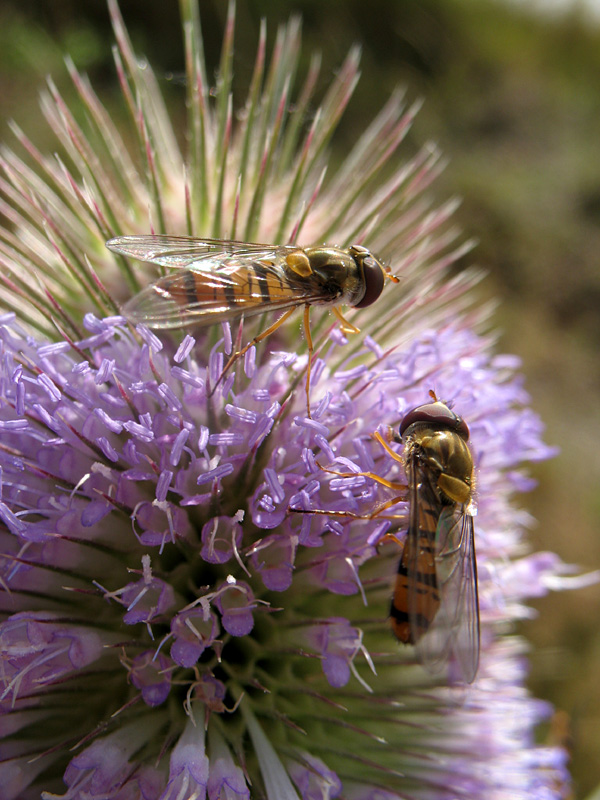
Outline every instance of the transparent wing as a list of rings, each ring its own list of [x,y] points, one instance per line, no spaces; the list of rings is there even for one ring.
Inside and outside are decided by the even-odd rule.
[[[229,256],[235,255],[252,259],[267,258],[278,258],[297,249],[293,246],[275,246],[266,244],[250,243],[232,240],[202,239],[192,237],[161,235],[133,235],[114,238],[106,242],[106,246],[112,251],[136,260],[155,264],[172,269],[184,269],[197,264],[199,269],[213,269],[212,265],[222,263]]]
[[[439,671],[452,654],[466,683],[471,683],[476,676],[479,659],[479,612],[473,519],[472,510],[457,506],[442,506],[438,518],[435,541],[435,564],[436,578],[439,595],[439,608],[427,631],[417,644],[419,656],[425,666],[432,671]]]
[[[200,326],[268,311],[282,310],[305,303],[327,302],[328,297],[311,277],[302,277],[284,270],[285,258],[302,249],[291,246],[275,246],[231,241],[165,236],[129,236],[111,240],[106,244],[110,249],[123,255],[163,266],[173,271],[145,288],[124,305],[122,313],[134,323],[142,322],[150,327],[164,329],[193,325]]]

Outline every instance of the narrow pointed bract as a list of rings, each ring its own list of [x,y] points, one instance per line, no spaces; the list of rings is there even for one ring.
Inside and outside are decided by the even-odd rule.
[[[473,271],[451,278],[447,269],[467,248],[448,224],[454,203],[435,208],[425,193],[440,167],[439,153],[431,146],[406,159],[400,148],[416,109],[395,92],[336,171],[327,169],[328,147],[358,79],[358,49],[353,47],[321,100],[316,96],[318,57],[299,75],[300,21],[295,18],[279,30],[270,59],[262,26],[246,101],[231,96],[235,17],[230,4],[216,86],[205,68],[198,10],[191,0],[182,0],[188,116],[185,154],[181,150],[151,68],[134,54],[116,2],[108,0],[116,37],[115,61],[130,129],[119,132],[84,76],[68,65],[81,105],[74,114],[51,82],[41,102],[62,149],[58,158],[38,152],[22,130],[1,152],[1,209],[10,224],[0,238],[0,408],[1,800],[44,798],[263,800],[346,798],[353,800],[561,797],[568,780],[563,749],[533,745],[532,730],[552,710],[526,693],[524,644],[511,633],[511,623],[526,614],[526,599],[562,586],[569,569],[552,554],[523,554],[527,516],[515,506],[515,494],[531,486],[523,464],[553,455],[522,386],[517,359],[496,355],[483,327],[490,311],[476,303]],[[109,238],[153,233],[241,239],[278,244],[361,244],[379,254],[398,277],[370,307],[344,312],[361,333],[344,332],[324,309],[314,312],[310,417],[304,390],[308,351],[294,316],[222,374],[228,360],[260,331],[260,320],[164,333],[120,316],[122,305],[159,275],[104,248]],[[387,618],[400,549],[410,514],[404,498],[378,516],[372,512],[390,500],[390,491],[361,472],[405,482],[403,466],[373,440],[373,432],[398,424],[407,410],[426,403],[431,388],[468,423],[475,474],[477,568],[481,619],[481,656],[476,680],[467,688],[453,666],[435,677],[423,670],[411,646],[394,641]],[[582,586],[583,579],[568,577],[563,585]]]

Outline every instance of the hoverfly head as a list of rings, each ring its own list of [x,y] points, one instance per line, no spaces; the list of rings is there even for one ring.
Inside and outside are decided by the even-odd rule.
[[[352,304],[356,308],[362,308],[370,305],[377,300],[382,292],[386,278],[396,283],[400,280],[392,275],[388,266],[386,265],[365,247],[358,245],[354,245],[349,248],[350,254],[359,268],[364,286],[364,293],[358,302]]]
[[[464,441],[468,441],[470,433],[466,422],[451,409],[447,404],[436,399],[434,401],[417,407],[408,412],[403,418],[400,427],[400,437],[413,425],[418,424],[427,425],[435,428],[439,428],[451,430],[458,434]]]

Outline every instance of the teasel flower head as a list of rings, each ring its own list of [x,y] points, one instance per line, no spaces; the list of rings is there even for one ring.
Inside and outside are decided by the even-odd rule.
[[[523,464],[551,456],[512,357],[493,354],[494,338],[484,333],[489,310],[475,303],[473,271],[450,277],[448,269],[465,250],[448,221],[453,205],[431,206],[425,193],[441,164],[431,145],[409,158],[400,147],[416,109],[395,94],[366,128],[340,167],[327,173],[327,148],[358,80],[358,51],[353,48],[315,111],[318,58],[296,87],[301,32],[296,18],[279,30],[269,62],[263,26],[245,105],[231,97],[234,9],[230,6],[216,86],[206,76],[197,8],[182,0],[188,97],[187,151],[182,153],[149,65],[135,56],[115,2],[109,3],[116,36],[115,59],[131,127],[121,135],[84,77],[69,63],[81,107],[70,110],[51,81],[41,105],[60,142],[60,155],[46,157],[15,127],[20,150],[2,149],[2,211],[11,224],[1,232],[0,406],[1,684],[0,798],[139,798],[233,800],[560,797],[568,781],[563,749],[534,744],[533,727],[552,711],[525,690],[526,645],[511,632],[514,621],[529,615],[526,599],[568,584],[567,569],[552,553],[527,553],[524,538],[529,519],[515,504],[515,495],[531,486]],[[388,286],[373,308],[348,314],[363,332],[346,335],[325,312],[313,309],[314,359],[309,418],[304,387],[308,351],[291,319],[218,380],[238,334],[228,326],[158,335],[142,325],[132,328],[119,313],[119,305],[153,277],[144,268],[114,257],[103,245],[112,236],[150,231],[286,243],[364,243],[389,262],[402,283]],[[397,424],[407,410],[426,401],[431,388],[469,422],[477,480],[476,535],[482,627],[481,658],[477,680],[469,687],[424,672],[413,651],[392,639],[386,619],[399,548],[383,541],[386,530],[402,536],[407,503],[394,505],[396,520],[307,513],[312,508],[366,515],[391,495],[365,475],[341,479],[321,469],[317,462],[402,480],[402,467],[371,438],[375,429]],[[247,342],[259,330],[246,321],[241,335]]]

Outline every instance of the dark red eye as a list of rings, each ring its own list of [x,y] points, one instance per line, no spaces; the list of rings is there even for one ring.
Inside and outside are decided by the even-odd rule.
[[[437,402],[425,404],[413,409],[406,414],[402,420],[400,427],[400,435],[402,436],[409,427],[416,423],[421,423],[450,429],[456,432],[463,440],[468,441],[469,437],[469,428],[463,419],[457,415],[446,405],[442,402]]]
[[[369,254],[361,258],[360,255],[355,256],[355,260],[360,259],[360,263],[362,267],[362,273],[365,286],[365,291],[361,300],[353,307],[360,308],[368,306],[378,299],[383,289],[385,278],[383,269],[376,259]]]

